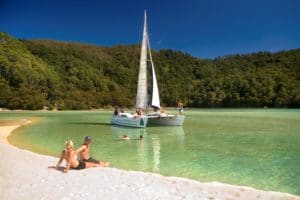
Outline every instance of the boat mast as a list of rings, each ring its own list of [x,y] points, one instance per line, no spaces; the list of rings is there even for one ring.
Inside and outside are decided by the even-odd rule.
[[[145,111],[146,111],[148,102],[147,104],[148,99],[147,94],[147,26],[146,15],[146,11],[145,9],[144,18],[143,37],[142,42],[140,60],[139,70],[138,83],[137,93],[136,102],[136,108],[141,108]]]

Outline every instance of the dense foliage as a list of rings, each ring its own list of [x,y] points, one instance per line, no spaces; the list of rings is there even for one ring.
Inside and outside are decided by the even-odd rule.
[[[65,109],[87,109],[111,106],[121,106],[130,107],[134,106],[137,83],[140,49],[139,45],[104,47],[75,43],[71,43],[43,40],[17,40],[4,33],[0,33],[0,107],[15,109],[40,109],[46,106],[50,108]],[[186,106],[205,107],[300,107],[300,49],[285,51],[276,53],[262,52],[245,55],[232,55],[211,60],[195,58],[188,54],[177,51],[168,50],[152,51],[155,65],[162,104],[169,106],[176,106],[176,102],[182,100]]]

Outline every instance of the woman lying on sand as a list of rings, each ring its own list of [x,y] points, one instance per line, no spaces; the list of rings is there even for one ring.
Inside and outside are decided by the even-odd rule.
[[[103,167],[99,164],[88,162],[79,161],[78,162],[76,153],[74,149],[74,145],[72,141],[70,140],[69,140],[65,142],[65,148],[62,152],[59,160],[56,166],[56,168],[57,170],[64,159],[65,159],[67,163],[67,167],[64,170],[65,173],[69,173],[68,172],[70,168],[78,170],[87,168],[96,167]]]

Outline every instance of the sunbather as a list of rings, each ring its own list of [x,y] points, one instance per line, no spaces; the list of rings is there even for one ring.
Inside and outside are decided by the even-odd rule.
[[[90,146],[92,142],[92,138],[90,136],[86,136],[84,140],[84,143],[76,150],[76,154],[79,154],[80,158],[80,161],[85,162],[89,162],[97,164],[103,167],[105,167],[109,166],[109,163],[105,161],[101,161],[94,159],[90,157]]]
[[[59,160],[56,165],[56,169],[58,169],[63,160],[65,159],[67,163],[67,167],[64,170],[65,173],[68,173],[69,169],[74,169],[78,170],[93,167],[102,167],[98,164],[97,164],[89,162],[78,161],[77,158],[76,152],[74,150],[74,145],[72,141],[70,140],[69,140],[65,142],[65,148],[62,152]]]

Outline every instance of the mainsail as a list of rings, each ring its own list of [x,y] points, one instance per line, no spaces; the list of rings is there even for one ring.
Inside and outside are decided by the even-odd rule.
[[[143,35],[141,52],[140,61],[139,71],[138,82],[137,92],[136,103],[136,108],[141,108],[145,110],[147,109],[147,103],[148,99],[147,94],[147,31],[146,16],[146,12],[145,10],[144,19]]]
[[[149,55],[151,63],[152,73],[152,97],[151,106],[154,108],[158,109],[160,108],[160,104],[159,93],[157,82],[156,75],[153,62],[152,58],[150,44],[149,39],[147,36],[147,40]]]

